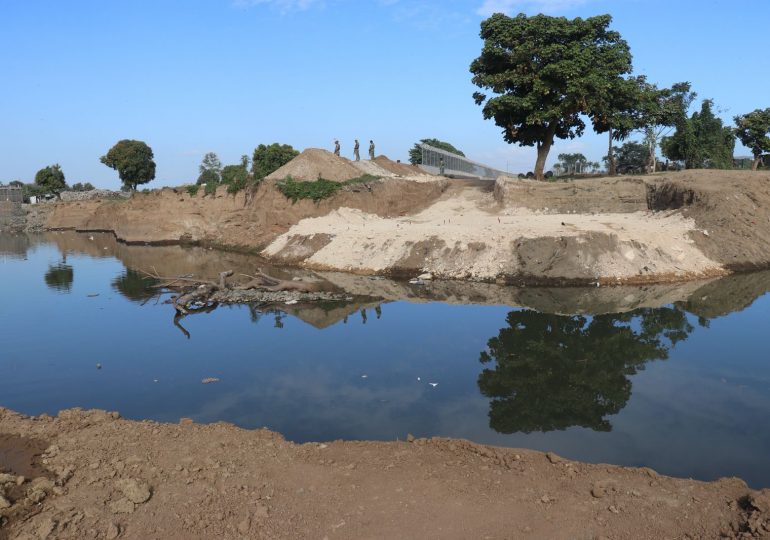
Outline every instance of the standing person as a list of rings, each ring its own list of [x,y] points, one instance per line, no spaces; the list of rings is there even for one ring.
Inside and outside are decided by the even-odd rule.
[[[369,156],[372,161],[375,159],[375,146],[372,140],[370,140],[369,149]]]
[[[445,170],[444,161],[443,157],[440,157],[439,164],[439,173],[442,177],[444,174]]]
[[[335,140],[334,155],[339,156],[340,156],[340,145],[339,140]]]
[[[359,148],[359,143],[358,139],[355,139],[354,151],[354,155],[355,161],[360,161]]]

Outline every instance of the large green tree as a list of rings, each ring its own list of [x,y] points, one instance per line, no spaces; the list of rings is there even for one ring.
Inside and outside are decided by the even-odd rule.
[[[559,168],[565,172],[565,174],[573,174],[577,172],[583,172],[589,163],[586,157],[581,153],[562,153],[557,156]]]
[[[742,144],[751,150],[754,160],[752,166],[752,170],[757,170],[759,164],[763,153],[770,153],[770,108],[758,109],[743,115],[735,116],[736,129],[735,134]]]
[[[611,92],[599,98],[603,101],[592,111],[591,116],[594,129],[597,133],[608,133],[608,153],[605,160],[607,164],[607,173],[613,177],[617,172],[614,143],[623,141],[629,137],[633,131],[641,127],[642,111],[640,107],[643,94],[648,86],[644,76],[620,78],[615,79]]]
[[[197,183],[200,184],[208,184],[212,182],[219,183],[221,179],[222,165],[216,153],[212,152],[209,152],[205,154],[199,167],[199,172],[200,174]]]
[[[704,99],[700,111],[694,112],[690,118],[678,124],[676,131],[672,136],[664,138],[661,143],[662,153],[668,158],[675,161],[684,161],[686,168],[712,168],[725,169],[732,168],[735,142],[735,135],[732,129],[724,126],[722,120],[713,113],[713,101]]]
[[[497,13],[481,23],[481,37],[484,41],[481,54],[470,66],[473,84],[491,93],[474,92],[475,103],[483,106],[483,118],[492,119],[502,128],[505,141],[523,146],[537,146],[535,177],[542,180],[547,157],[555,138],[566,139],[581,135],[586,127],[581,115],[594,115],[608,106],[611,101],[609,97],[623,76],[631,71],[631,54],[628,46],[619,33],[608,29],[612,19],[610,15],[572,19],[542,15],[510,17]]]
[[[434,138],[425,138],[427,139],[422,139],[411,148],[409,152],[409,160],[412,165],[418,165],[422,163],[422,150],[420,146],[422,144],[426,144],[460,156],[465,157],[465,154],[450,143]]]
[[[634,173],[644,173],[649,159],[649,151],[647,145],[639,142],[629,141],[624,143],[621,147],[614,147],[613,150],[614,159],[616,163],[616,172],[623,174]],[[602,159],[609,165],[609,156],[606,156]]]
[[[64,174],[59,164],[55,164],[41,169],[35,174],[35,184],[44,192],[56,194],[58,197],[62,190],[63,191],[67,189],[67,186]]]
[[[254,151],[252,159],[252,172],[255,179],[261,179],[269,175],[274,172],[297,156],[300,153],[290,145],[284,144],[274,143],[269,145],[260,144]]]
[[[526,310],[509,312],[506,326],[488,342],[488,349],[480,354],[480,361],[485,366],[477,381],[483,395],[491,398],[489,416],[491,429],[504,433],[562,430],[576,425],[599,431],[610,431],[612,427],[607,417],[621,412],[630,398],[632,384],[629,378],[643,368],[648,361],[667,358],[670,347],[686,338],[693,329],[684,311],[676,307],[645,308],[622,314],[604,314],[591,317],[547,314]]]
[[[147,183],[155,178],[156,166],[152,149],[142,141],[124,139],[115,144],[99,161],[118,172],[124,188],[135,191],[138,185]]]
[[[638,102],[639,115],[637,121],[638,129],[644,134],[644,142],[648,149],[648,172],[656,171],[657,149],[661,140],[676,127],[686,122],[688,109],[695,98],[697,94],[691,91],[691,86],[689,82],[680,82],[673,85],[669,88],[660,89],[654,84],[643,82],[638,94],[639,104]]]

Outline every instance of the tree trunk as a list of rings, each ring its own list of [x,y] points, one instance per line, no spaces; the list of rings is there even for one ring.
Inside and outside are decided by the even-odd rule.
[[[553,121],[548,127],[545,140],[537,144],[537,159],[534,173],[535,179],[540,181],[544,180],[544,169],[548,154],[553,143],[553,139],[555,134],[557,121]]]
[[[761,160],[761,156],[759,155],[755,155],[754,158],[752,166],[752,171],[754,171],[758,170],[758,167]]]
[[[611,127],[609,130],[608,162],[608,175],[612,176],[616,175],[616,165],[614,156],[613,143],[613,132]]]
[[[656,158],[655,154],[656,146],[653,140],[652,142],[648,143],[649,153],[648,174],[654,173],[656,166]]]

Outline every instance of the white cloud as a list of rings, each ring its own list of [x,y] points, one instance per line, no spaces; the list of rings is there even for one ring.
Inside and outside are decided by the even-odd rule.
[[[483,4],[477,11],[479,15],[488,16],[494,13],[533,12],[539,12],[551,14],[575,8],[585,4],[590,0],[484,0]]]
[[[323,0],[233,0],[233,5],[236,7],[245,8],[257,6],[267,6],[275,9],[283,13],[295,11],[303,11],[315,6],[323,4]]]

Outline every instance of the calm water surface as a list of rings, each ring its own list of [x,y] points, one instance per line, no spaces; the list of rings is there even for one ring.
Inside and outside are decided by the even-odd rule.
[[[404,300],[372,301],[307,308],[258,309],[253,306],[223,307],[173,323],[173,307],[162,303],[136,271],[157,266],[160,273],[213,275],[234,265],[257,265],[244,257],[195,249],[122,246],[106,235],[64,233],[35,238],[0,236],[0,405],[31,415],[77,406],[121,411],[125,417],[176,422],[182,416],[202,422],[227,421],[245,427],[269,427],[298,442],[343,439],[404,439],[406,435],[462,437],[481,443],[546,450],[579,460],[649,467],[666,474],[707,480],[738,475],[755,487],[770,487],[770,361],[767,356],[770,274],[762,273],[659,291],[653,288],[606,291],[516,291],[531,301],[507,307],[514,290],[489,288],[467,295],[475,304]],[[372,281],[372,286],[398,288],[404,285]],[[221,379],[217,384],[200,384],[207,376]]]

